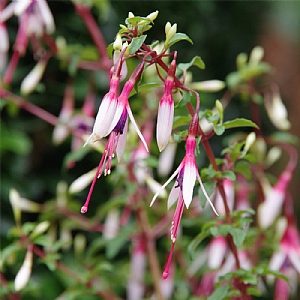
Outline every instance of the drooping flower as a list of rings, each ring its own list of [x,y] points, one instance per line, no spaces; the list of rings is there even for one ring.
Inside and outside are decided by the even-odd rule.
[[[273,223],[275,219],[280,213],[285,198],[286,192],[287,187],[291,179],[291,173],[289,170],[285,170],[280,176],[277,182],[274,186],[268,193],[264,202],[259,205],[258,210],[258,219],[259,223],[262,228],[268,228]]]
[[[110,174],[112,164],[112,160],[116,153],[118,160],[122,156],[124,149],[126,141],[126,137],[128,128],[128,124],[127,111],[124,109],[123,113],[119,121],[111,133],[108,139],[104,152],[102,156],[96,172],[85,203],[81,209],[81,213],[86,213],[88,208],[89,202],[97,179],[104,173],[105,176]]]
[[[218,214],[207,194],[204,187],[197,168],[195,156],[196,139],[191,129],[195,127],[194,123],[198,124],[198,117],[196,116],[193,120],[190,126],[189,134],[186,141],[186,152],[185,156],[179,166],[167,181],[162,187],[154,196],[151,202],[150,206],[152,206],[154,202],[162,190],[177,176],[177,179],[170,193],[168,200],[168,208],[170,208],[175,202],[177,199],[177,204],[174,215],[172,221],[171,230],[171,239],[172,243],[170,252],[168,260],[165,269],[163,273],[163,278],[167,278],[177,236],[178,230],[184,207],[189,208],[190,204],[191,204],[196,178],[198,179],[201,188],[207,200],[211,206],[216,215]]]
[[[170,138],[172,129],[174,114],[174,101],[172,95],[172,91],[174,84],[174,78],[176,67],[176,60],[174,59],[171,64],[169,70],[167,79],[165,81],[165,86],[164,93],[159,103],[157,119],[156,136],[158,147],[160,151],[164,150],[168,143]]]

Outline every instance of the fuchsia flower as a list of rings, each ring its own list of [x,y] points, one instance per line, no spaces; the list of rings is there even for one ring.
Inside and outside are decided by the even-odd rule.
[[[207,200],[211,206],[216,215],[218,214],[214,207],[205,190],[197,168],[195,156],[196,139],[195,136],[194,131],[198,124],[198,118],[196,114],[191,123],[188,136],[186,142],[186,154],[179,166],[176,170],[158,192],[154,196],[151,202],[150,206],[152,206],[154,202],[162,190],[177,176],[177,179],[170,193],[168,200],[168,208],[170,208],[178,199],[177,204],[172,222],[171,231],[171,238],[172,244],[170,253],[166,267],[163,273],[163,278],[168,278],[168,271],[171,261],[179,226],[183,211],[185,205],[188,209],[191,203],[196,179],[197,177],[201,188]]]
[[[258,210],[258,217],[259,223],[262,228],[266,228],[270,226],[274,221],[276,217],[280,214],[285,197],[287,187],[291,179],[291,175],[292,175],[290,170],[287,170],[281,174],[277,182],[274,186],[268,193],[264,202],[259,205]]]
[[[174,101],[172,95],[172,91],[174,84],[174,78],[176,67],[176,61],[174,58],[169,69],[167,80],[166,78],[165,83],[165,88],[163,96],[160,101],[158,110],[157,121],[156,136],[158,147],[160,151],[164,150],[168,143],[170,138],[172,129],[174,114]]]
[[[81,209],[81,213],[86,213],[88,209],[89,202],[97,179],[104,173],[104,175],[109,175],[111,171],[112,160],[116,153],[119,159],[123,153],[126,141],[126,137],[128,128],[127,111],[124,109],[119,121],[111,133],[108,139],[104,152],[102,156],[95,175],[88,195],[85,203]]]

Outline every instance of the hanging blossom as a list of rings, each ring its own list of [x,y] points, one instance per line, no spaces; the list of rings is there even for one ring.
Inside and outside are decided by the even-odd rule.
[[[162,190],[177,176],[177,179],[170,193],[168,200],[168,209],[177,201],[177,204],[173,218],[170,233],[171,231],[171,239],[172,243],[170,252],[166,267],[163,273],[163,278],[167,278],[169,273],[169,269],[172,257],[180,223],[184,207],[189,208],[191,203],[196,179],[197,178],[204,195],[217,216],[218,214],[206,192],[199,174],[195,158],[196,140],[196,136],[198,125],[198,114],[196,113],[193,118],[189,128],[188,136],[186,142],[186,153],[182,161],[179,166],[163,186],[154,196],[150,205],[151,207]]]
[[[0,24],[5,22],[14,15],[18,16],[19,20],[19,26],[18,31],[14,45],[14,50],[3,80],[8,85],[11,81],[13,75],[18,63],[19,57],[25,55],[29,39],[32,38],[33,44],[37,52],[40,48],[40,46],[37,42],[37,38],[42,37],[44,33],[51,34],[55,31],[55,26],[53,16],[45,0],[24,0],[20,1],[16,0],[10,3],[7,7],[0,12]]]

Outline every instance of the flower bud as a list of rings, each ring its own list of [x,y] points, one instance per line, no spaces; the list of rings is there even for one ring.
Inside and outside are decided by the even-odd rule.
[[[50,222],[48,221],[44,221],[40,223],[35,227],[30,236],[32,238],[36,237],[42,234],[47,231],[50,225]]]
[[[136,16],[131,12],[128,13],[128,18],[134,18]]]
[[[173,38],[177,31],[177,24],[175,23],[176,24],[172,25],[170,29],[169,29],[167,34],[166,35],[166,40],[165,42],[166,44]]]
[[[253,64],[258,64],[262,59],[264,55],[264,49],[262,47],[258,46],[254,48],[250,54],[249,61],[249,63],[255,65]]]
[[[151,19],[149,20],[154,21],[157,17],[159,12],[157,9],[156,11],[149,14],[146,18]]]
[[[267,112],[267,113],[271,121],[275,127],[281,130],[287,130],[289,129],[291,125],[288,119],[288,115],[287,110],[284,104],[283,103],[281,98],[278,92],[275,92],[273,95],[272,101],[267,101],[266,100],[265,105]]]
[[[189,84],[189,87],[195,90],[199,90],[205,92],[217,92],[221,90],[225,87],[225,83],[223,81],[217,80],[207,80],[209,81],[196,82]]]
[[[32,70],[28,74],[23,80],[21,84],[21,93],[25,95],[27,95],[31,93],[36,87],[40,81],[44,73],[47,61],[45,60],[40,60]]]
[[[169,22],[167,22],[165,26],[165,31],[166,37],[171,27],[171,23]]]
[[[27,249],[26,255],[24,261],[15,278],[14,285],[17,292],[23,289],[29,281],[32,269],[33,255],[32,249],[32,245],[29,245]]]
[[[118,34],[113,44],[113,49],[116,50],[122,50],[122,39],[120,34]]]
[[[120,220],[119,211],[116,209],[112,209],[114,210],[110,210],[106,217],[105,221],[104,226],[103,234],[104,238],[108,239],[112,239],[118,235],[120,228]]]
[[[74,194],[79,192],[86,188],[92,181],[94,177],[96,170],[96,168],[82,175],[72,182],[69,188],[69,191],[72,195],[74,192]]]
[[[9,195],[10,201],[14,211],[16,210],[30,212],[39,212],[41,209],[41,205],[25,198],[22,198],[19,194],[15,189],[11,189]]]

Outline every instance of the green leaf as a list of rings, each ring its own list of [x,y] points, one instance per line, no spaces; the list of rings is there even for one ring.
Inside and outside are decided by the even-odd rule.
[[[131,43],[130,44],[130,52],[129,50],[130,55],[132,55],[137,51],[138,51],[144,42],[147,36],[148,35],[141,35],[141,36],[134,38],[133,38]]]
[[[79,148],[74,151],[67,154],[64,160],[64,165],[67,166],[71,163],[76,162],[82,160],[85,156],[86,154],[90,152],[90,148],[88,147],[82,147],[80,148]]]
[[[209,231],[205,230],[202,230],[192,241],[189,245],[187,249],[188,252],[191,258],[192,259],[193,259],[196,249],[201,242],[210,235]]]
[[[223,134],[225,130],[225,126],[217,124],[215,124],[214,123],[213,128],[216,134],[220,136],[221,135]]]
[[[236,176],[234,172],[232,171],[226,171],[222,173],[223,177],[226,178],[230,179],[230,180],[234,181],[236,180]]]
[[[175,118],[174,116],[173,129],[173,130],[179,127],[184,126],[188,126],[191,121],[191,116],[176,116]]]
[[[106,249],[106,255],[108,259],[112,259],[119,253],[121,249],[129,239],[130,234],[132,234],[136,229],[135,225],[134,224],[130,224],[122,228],[121,232],[114,238],[108,241],[108,243]]]
[[[106,49],[106,52],[110,60],[111,58],[112,60],[113,54],[113,43],[112,43],[108,45]]]
[[[144,21],[151,23],[154,23],[151,20],[145,17],[133,16],[135,17],[127,18],[126,17],[125,23],[126,25],[130,25],[135,26],[139,23],[137,22]]]
[[[229,233],[232,235],[234,243],[237,247],[238,248],[240,248],[242,245],[246,237],[247,233],[247,231],[241,228],[235,228],[231,226],[231,227],[228,228]]]
[[[227,285],[222,285],[215,289],[215,291],[206,299],[209,300],[220,300],[225,299],[225,298],[227,295],[229,290],[229,286]]]
[[[196,56],[188,63],[182,63],[178,64],[177,68],[181,69],[184,72],[191,67],[194,66],[198,67],[200,69],[205,69],[205,65],[203,61],[200,56]]]
[[[169,47],[176,43],[180,41],[185,40],[191,43],[192,45],[193,43],[192,41],[186,34],[182,33],[176,33],[170,41],[169,41],[167,46]]]
[[[227,129],[239,127],[253,127],[259,129],[259,128],[255,123],[250,120],[242,118],[238,118],[236,119],[222,123],[226,130]]]
[[[269,137],[273,140],[271,141],[276,141],[285,143],[289,143],[295,145],[297,145],[299,141],[299,139],[298,137],[287,132],[277,132],[273,134]]]

